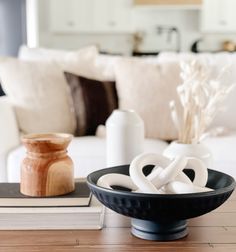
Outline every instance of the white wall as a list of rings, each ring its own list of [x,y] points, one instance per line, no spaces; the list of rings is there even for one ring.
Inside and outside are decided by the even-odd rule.
[[[181,36],[181,51],[189,51],[192,44],[196,39],[203,38],[203,42],[200,44],[201,50],[218,50],[220,47],[223,40],[228,39],[236,40],[236,35],[218,34],[201,34],[199,25],[200,23],[200,10],[168,10],[146,9],[140,10],[140,8],[135,8],[131,14],[133,16],[135,31],[144,31],[144,40],[140,48],[141,50],[146,51],[175,50],[176,48],[176,38],[174,33],[170,42],[166,33],[158,35],[155,28],[159,25],[175,26],[179,29]],[[49,30],[49,7],[48,0],[39,0],[39,45],[46,47],[72,49],[76,49],[91,44],[97,44],[101,50],[116,53],[130,54],[133,46],[132,40],[133,42],[132,34],[52,34]]]

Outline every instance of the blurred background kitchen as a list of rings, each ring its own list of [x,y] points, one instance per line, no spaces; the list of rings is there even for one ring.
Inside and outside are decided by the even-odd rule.
[[[31,47],[44,47],[66,49],[77,49],[87,45],[96,44],[103,53],[130,55],[155,55],[162,51],[185,51],[202,52],[235,51],[236,35],[236,0],[231,0],[0,0],[0,55],[16,55],[20,44],[26,44]]]

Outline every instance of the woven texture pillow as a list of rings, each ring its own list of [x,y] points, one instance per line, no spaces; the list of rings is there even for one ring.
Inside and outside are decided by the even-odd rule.
[[[77,125],[75,134],[78,136],[87,135],[94,135],[99,124],[105,124],[106,119],[108,118],[112,111],[118,107],[117,93],[116,92],[115,82],[100,81],[89,79],[66,72],[65,75],[70,88],[75,110],[76,115],[76,119]]]
[[[21,46],[19,52],[19,58],[24,60],[35,61],[52,61],[57,63],[61,67],[62,71],[73,73],[87,78],[99,80],[109,80],[114,81],[113,61],[118,57],[116,56],[107,56],[99,55],[97,48],[94,46],[89,46],[82,48],[78,50],[71,51],[51,49],[45,48],[29,48],[26,46]]]
[[[144,121],[145,127],[146,137],[153,138],[157,138],[165,140],[177,139],[177,133],[172,121],[170,114],[169,104],[170,100],[178,100],[176,88],[181,82],[179,74],[180,72],[179,64],[169,62],[160,64],[157,62],[147,62],[141,59],[122,59],[117,62],[115,68],[117,90],[119,101],[119,108],[124,109],[133,109],[141,116]]]
[[[226,85],[226,86],[230,84],[235,83],[236,77],[236,53],[225,52],[213,53],[215,54],[209,53],[201,53],[197,54],[193,53],[169,53],[165,52],[160,54],[159,59],[161,62],[172,61],[180,62],[186,60],[190,61],[191,60],[197,60],[202,63],[208,66],[208,70],[210,71],[212,79],[216,79],[221,72],[226,66],[228,69],[224,74],[222,80],[222,85]],[[231,115],[235,115],[236,99],[235,101],[236,93],[236,89],[235,87],[222,103],[221,108],[222,110],[218,113],[210,126],[212,128],[221,126],[225,127],[229,130],[236,130],[236,117]]]
[[[55,64],[43,62],[30,62],[9,58],[0,63],[0,77],[2,86],[6,94],[10,99],[14,107],[19,125],[20,129],[23,133],[52,132],[62,132],[73,133],[75,128],[75,120],[70,96],[67,84],[63,73],[59,67]]]

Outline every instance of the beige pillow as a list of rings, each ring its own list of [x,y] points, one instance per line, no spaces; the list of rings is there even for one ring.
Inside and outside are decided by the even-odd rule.
[[[98,53],[98,49],[94,46],[89,46],[78,50],[72,51],[61,50],[44,48],[29,48],[23,44],[20,48],[18,57],[23,60],[36,61],[51,61],[55,62],[60,66],[63,71],[68,72],[85,77],[90,79],[94,79],[102,81],[114,81],[114,74],[110,66],[113,64],[109,62],[114,60],[115,56],[103,56]]]
[[[125,58],[123,56],[116,55],[102,54],[98,54],[96,57],[95,61],[95,65],[96,69],[100,72],[101,77],[102,75],[103,80],[111,81],[115,81],[115,67],[118,61]],[[146,56],[141,59],[142,62],[152,63],[156,64],[159,61],[157,56]],[[124,59],[128,60],[129,59],[133,59],[137,60],[141,58],[137,57],[127,57]]]
[[[95,67],[101,76],[100,81],[115,81],[115,74],[114,70],[116,62],[123,57],[121,56],[105,54],[99,54],[96,56],[95,63]]]
[[[156,62],[145,62],[145,60],[131,59],[123,59],[118,61],[117,62],[115,68],[116,80],[119,103],[119,108],[124,109],[133,109],[141,116],[144,121],[146,134],[146,137],[153,138],[159,138],[165,140],[177,139],[177,133],[170,116],[169,101],[173,99],[178,101],[176,87],[182,82],[179,75],[180,71],[179,64],[169,62],[160,64]]]
[[[70,99],[68,86],[61,70],[57,65],[49,62],[31,62],[23,61],[11,58],[2,60],[0,64],[0,73],[1,83],[5,92],[9,97],[14,106],[20,129],[23,133],[48,132],[64,132],[73,133],[75,129],[75,119]]]
[[[173,61],[179,62],[183,61],[198,60],[203,64],[207,66],[211,74],[211,79],[216,79],[221,72],[226,66],[228,69],[224,74],[222,78],[222,85],[229,85],[235,83],[236,77],[236,53],[225,52],[213,53],[201,53],[197,54],[193,53],[178,53],[162,52],[159,57],[160,62]],[[221,110],[217,114],[215,118],[210,126],[211,128],[218,127],[225,127],[230,130],[236,130],[236,117],[231,115],[235,114],[236,101],[235,96],[236,98],[236,89],[235,87],[222,103]]]

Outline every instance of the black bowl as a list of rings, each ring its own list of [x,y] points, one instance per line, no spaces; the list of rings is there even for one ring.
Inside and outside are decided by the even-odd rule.
[[[215,209],[224,203],[230,196],[234,189],[236,184],[234,178],[226,174],[214,170],[208,169],[208,178],[207,187],[214,189],[214,191],[209,192],[185,194],[155,194],[133,193],[124,188],[116,188],[113,190],[101,187],[96,184],[99,178],[105,174],[114,173],[129,175],[129,165],[125,165],[99,170],[88,175],[87,180],[89,186],[92,192],[102,204],[120,214],[127,216],[132,217],[132,233],[136,236],[140,238],[152,240],[173,240],[181,238],[187,235],[187,219],[199,216],[207,213]],[[194,175],[191,170],[185,168],[184,172],[193,180]],[[153,166],[148,166],[145,169],[146,176],[152,170]]]

